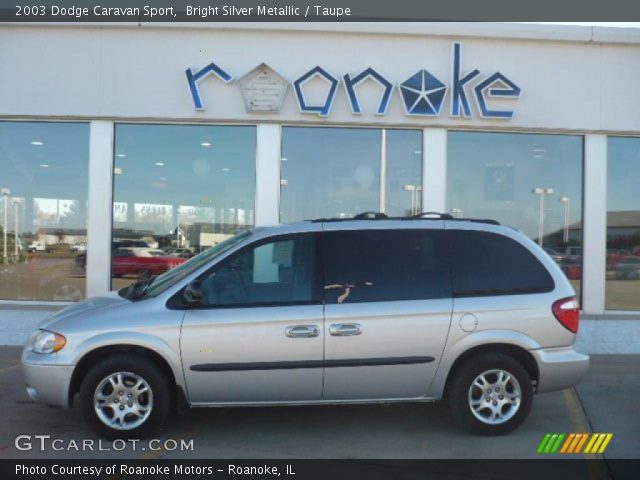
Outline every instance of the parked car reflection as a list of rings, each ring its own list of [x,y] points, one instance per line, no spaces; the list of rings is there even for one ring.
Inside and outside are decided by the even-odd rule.
[[[123,247],[115,250],[112,257],[112,275],[117,278],[129,275],[134,275],[140,277],[144,277],[161,274],[185,262],[184,258],[169,256],[163,250],[141,247]]]
[[[621,258],[620,258],[615,267],[615,278],[623,280],[636,280],[640,279],[640,257],[634,256],[626,256]]]

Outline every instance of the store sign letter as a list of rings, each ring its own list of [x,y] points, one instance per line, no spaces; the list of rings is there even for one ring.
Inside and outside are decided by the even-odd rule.
[[[500,71],[484,76],[478,68],[467,70],[463,68],[461,43],[453,42],[452,49],[450,84],[446,83],[438,72],[420,67],[409,77],[394,84],[373,67],[363,68],[359,73],[335,76],[320,65],[307,71],[292,81],[295,98],[301,113],[327,117],[331,111],[337,94],[339,83],[343,83],[349,107],[354,116],[369,112],[379,116],[385,116],[396,89],[407,116],[439,117],[444,109],[445,97],[449,97],[449,112],[450,117],[474,118],[474,109],[481,118],[509,120],[515,113],[503,102],[517,100],[521,94],[521,88]],[[269,68],[269,78],[265,77],[259,85],[252,84],[249,93],[246,79],[253,71],[243,77],[239,83],[244,97],[250,94],[248,113],[278,112],[286,94],[288,81],[264,64],[260,67]],[[199,70],[186,69],[186,74],[189,90],[196,110],[205,110],[199,89],[199,81],[212,74],[225,83],[231,82],[234,78],[214,62]],[[377,106],[362,105],[358,93],[358,86],[367,81],[374,81],[381,90]],[[309,90],[318,86],[307,85],[315,78],[326,84],[318,100],[317,91],[314,100],[309,100]],[[277,101],[269,101],[268,108],[257,104],[266,98],[274,98],[278,94]],[[498,102],[502,102],[502,107],[498,109]]]

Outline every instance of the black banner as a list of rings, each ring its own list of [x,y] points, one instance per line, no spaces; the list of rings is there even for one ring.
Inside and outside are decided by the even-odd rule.
[[[515,2],[511,0],[286,0],[141,0],[0,0],[0,22],[250,22],[357,22],[380,21],[409,22],[442,21],[614,21],[628,22],[640,20],[640,0],[591,0],[571,1],[543,0]]]
[[[474,460],[217,460],[58,460],[0,460],[0,476],[3,480],[36,478],[40,480],[46,479],[75,480],[91,479],[100,480],[127,478],[146,479],[243,479],[332,480],[432,480],[472,480],[582,480],[637,480],[640,472],[640,460],[569,459],[563,460],[550,460],[542,458],[538,460],[508,460],[496,459]]]

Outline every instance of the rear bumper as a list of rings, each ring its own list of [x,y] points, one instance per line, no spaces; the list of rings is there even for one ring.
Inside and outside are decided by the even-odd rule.
[[[539,371],[539,377],[538,386],[536,391],[540,393],[560,390],[573,387],[584,377],[588,369],[590,358],[589,356],[575,351],[573,347],[564,347],[560,348],[555,348],[531,350],[530,352],[536,360]]]
[[[37,359],[38,355],[30,352],[23,353],[22,367],[25,384],[28,395],[34,400],[50,405],[65,407],[69,407],[69,389],[74,367],[73,365],[62,365],[39,363],[32,363],[28,361]]]

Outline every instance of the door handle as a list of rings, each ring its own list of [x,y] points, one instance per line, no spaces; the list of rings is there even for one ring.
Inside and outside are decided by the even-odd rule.
[[[286,327],[285,332],[286,336],[290,338],[304,338],[317,337],[319,334],[319,325],[297,325],[293,326]]]
[[[330,335],[335,336],[354,336],[359,335],[363,332],[363,328],[361,324],[354,323],[352,324],[331,324],[329,328]]]

